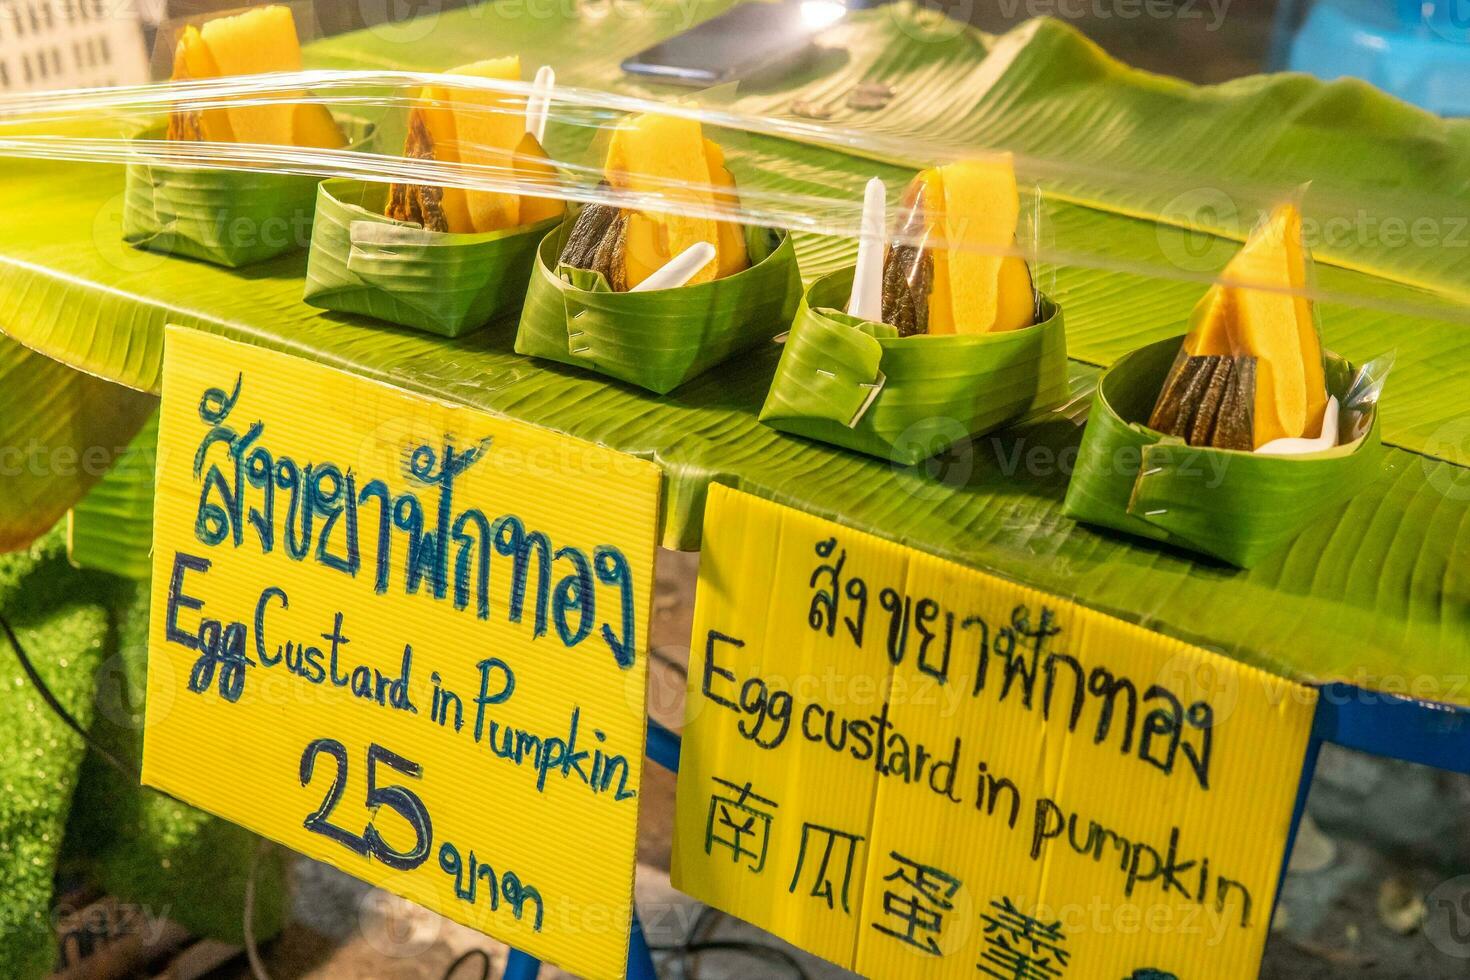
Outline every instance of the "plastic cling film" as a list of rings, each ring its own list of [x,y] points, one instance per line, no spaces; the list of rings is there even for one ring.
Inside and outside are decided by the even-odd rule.
[[[544,159],[521,152],[477,153],[475,144],[459,145],[455,160],[404,156],[407,120],[429,86],[466,118],[490,125],[512,112],[524,118],[526,102],[538,94],[534,82],[415,71],[319,69],[10,96],[0,100],[0,156],[22,159],[263,172],[484,191],[787,230],[827,246],[808,249],[827,259],[825,268],[803,259],[805,276],[816,275],[849,262],[862,226],[863,186],[873,175],[885,180],[890,204],[885,227],[896,227],[903,191],[918,169],[959,159],[955,149],[942,144],[680,101],[657,101],[603,90],[557,85],[546,100]],[[1083,183],[1125,191],[1197,184],[1197,179],[1156,173],[1105,173],[1080,162],[1014,155],[1018,184],[1040,191],[1024,201],[1021,239],[1007,248],[943,242],[934,228],[925,229],[921,240],[906,241],[896,230],[888,243],[957,248],[1021,257],[1031,265],[1039,291],[1048,291],[1050,269],[1060,266],[1202,284],[1218,282],[1235,245],[1230,239],[1177,227],[1166,214],[1153,221],[1116,215],[1118,234],[1105,239],[1077,231],[1099,209],[1076,205],[1063,189]],[[282,105],[326,107],[333,116],[376,122],[378,136],[369,149],[149,138],[141,134],[164,127],[173,114]],[[706,138],[721,147],[737,193],[711,183],[650,176],[631,188],[606,181],[608,134],[630,116],[647,113],[698,122]],[[1458,295],[1330,266],[1297,293],[1322,302],[1470,323],[1470,304]],[[1299,195],[1299,188],[1225,187],[1218,193],[1262,209]],[[1319,180],[1306,195],[1303,212],[1318,219],[1348,205]],[[1227,245],[1196,261],[1180,258],[1200,237]],[[1404,218],[1452,211],[1455,202],[1418,202]],[[556,181],[530,177],[528,166],[549,163]],[[1277,284],[1234,282],[1279,292]]]
[[[1344,397],[1340,425],[1339,444],[1351,444],[1362,438],[1370,428],[1383,390],[1396,358],[1395,352],[1391,351],[1362,365],[1357,371]]]

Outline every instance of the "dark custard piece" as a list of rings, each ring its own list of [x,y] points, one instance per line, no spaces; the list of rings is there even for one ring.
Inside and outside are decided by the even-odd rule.
[[[934,262],[929,249],[919,244],[893,244],[886,250],[882,279],[882,321],[897,328],[900,338],[927,333],[929,328],[929,301],[933,286]],[[899,238],[911,240],[923,235],[925,228],[923,192],[914,195],[899,233]]]
[[[448,223],[442,208],[443,187],[431,185],[412,185],[392,183],[385,215],[395,220],[419,224],[429,231],[448,232]],[[411,159],[435,160],[435,144],[421,114],[413,111],[410,115],[408,138],[405,147],[404,156]]]
[[[615,292],[627,289],[624,257],[628,219],[627,211],[604,204],[593,203],[585,206],[574,223],[558,260],[560,264],[601,273]]]
[[[1149,427],[1165,434],[1180,437],[1191,446],[1250,451],[1254,447],[1252,413],[1256,384],[1256,364],[1254,356],[1204,355],[1180,357],[1170,371],[1148,422]]]

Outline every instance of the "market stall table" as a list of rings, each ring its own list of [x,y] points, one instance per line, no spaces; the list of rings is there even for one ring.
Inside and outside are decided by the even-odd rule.
[[[1157,279],[1146,272],[1233,248],[1228,238],[1153,222],[1180,186],[1252,181],[1281,183],[1318,170],[1339,178],[1338,189],[1370,186],[1385,173],[1452,201],[1470,164],[1470,123],[1442,124],[1357,89],[1298,79],[1196,90],[1121,70],[1076,74],[1106,60],[1062,24],[1034,25],[998,40],[966,31],[938,35],[921,12],[902,6],[858,14],[843,32],[844,56],[781,88],[741,96],[734,110],[784,114],[795,97],[832,99],[872,72],[934,90],[961,90],[970,101],[961,115],[923,93],[869,120],[843,109],[834,121],[897,139],[932,122],[934,139],[983,143],[1145,169],[1169,155],[1181,184],[1160,190],[1140,182],[1099,189],[1073,173],[1046,187],[1058,251],[1082,241],[1114,266],[1059,265],[1052,294],[1067,309],[1072,389],[1069,403],[910,469],[776,432],[755,420],[780,354],[775,345],[736,359],[663,396],[513,353],[514,318],[452,340],[309,307],[301,301],[304,251],[234,271],[133,250],[120,242],[121,167],[47,161],[8,161],[0,213],[0,328],[20,345],[126,387],[157,392],[165,323],[179,324],[310,358],[374,380],[532,423],[657,462],[664,475],[661,539],[668,548],[698,549],[706,487],[719,482],[1051,593],[1322,689],[1307,775],[1322,741],[1470,773],[1470,517],[1470,392],[1457,369],[1467,356],[1465,258],[1447,247],[1319,249],[1323,335],[1330,348],[1355,359],[1398,348],[1385,405],[1386,464],[1380,481],[1249,572],[1147,542],[1077,524],[1060,512],[1098,370],[1143,343],[1179,333],[1202,284],[1189,275]],[[553,64],[564,83],[650,93],[617,76],[621,58],[682,27],[663,7],[610,24],[584,16],[510,17],[495,5],[319,41],[307,53],[317,68],[418,69],[473,60],[490,45]],[[899,181],[911,168],[752,132],[729,153],[741,185],[856,197],[873,173]],[[850,260],[850,244],[799,232],[797,250],[807,279]],[[1130,150],[1130,136],[1152,115],[1183,122],[1162,149]],[[1313,114],[1328,104],[1365,121],[1328,133]],[[1035,88],[1070,64],[1079,80],[1043,103]],[[1440,147],[1424,165],[1402,161],[1404,145]],[[1237,154],[1194,153],[1228,135],[1240,142]],[[1056,132],[1037,132],[1035,120],[1064,118],[1069,109],[1078,116]],[[658,762],[674,762],[666,737],[655,732]],[[1261,110],[1289,96],[1292,111]]]

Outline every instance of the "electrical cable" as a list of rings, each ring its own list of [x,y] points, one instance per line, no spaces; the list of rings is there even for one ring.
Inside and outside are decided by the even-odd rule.
[[[7,618],[0,614],[0,631],[3,631],[22,669],[45,704],[62,722],[79,736],[87,747],[132,783],[141,784],[140,770],[128,766],[95,740],[57,698],[41,676]],[[259,953],[254,933],[255,892],[261,854],[270,846],[270,842],[262,839],[252,855],[244,890],[244,898],[242,914],[245,951],[255,980],[271,980]]]
[[[488,952],[480,948],[474,948],[463,953],[450,964],[443,975],[442,980],[452,980],[459,968],[472,958],[477,957],[481,960],[481,971],[478,980],[489,980],[492,968],[492,961]]]
[[[676,955],[679,959],[682,978],[690,978],[690,966],[697,968],[699,956],[704,953],[735,953],[764,959],[783,965],[799,980],[809,980],[809,976],[798,960],[785,950],[753,941],[713,939],[712,935],[723,913],[707,906],[701,912],[687,939],[681,943],[649,946],[650,952]],[[139,783],[140,775],[95,741],[46,685],[7,619],[0,614],[0,625],[26,675],[50,710],[82,739],[86,746],[128,779]],[[272,980],[260,955],[254,931],[255,894],[261,856],[272,844],[263,838],[252,854],[244,891],[242,922],[245,951],[254,980]],[[443,980],[452,980],[459,969],[472,959],[481,960],[480,980],[489,980],[492,967],[490,956],[484,949],[467,950],[453,961],[443,975]],[[682,665],[653,650],[654,657],[682,674]]]
[[[254,932],[254,921],[255,890],[261,854],[271,846],[269,841],[262,839],[253,851],[245,885],[242,919],[244,945],[251,972],[255,980],[272,980],[259,953]]]
[[[135,782],[142,781],[138,769],[128,767],[108,750],[93,739],[85,729],[58,699],[41,677],[8,620],[0,614],[0,624],[24,672],[39,695],[54,714],[80,737],[85,746],[124,776]]]
[[[785,966],[797,980],[810,980],[810,976],[796,957],[782,948],[747,940],[724,940],[712,938],[720,921],[727,917],[724,913],[711,907],[704,907],[684,942],[649,946],[650,952],[674,954],[679,961],[681,980],[689,980],[693,975],[691,967],[697,969],[699,956],[704,953],[734,953],[763,959]]]

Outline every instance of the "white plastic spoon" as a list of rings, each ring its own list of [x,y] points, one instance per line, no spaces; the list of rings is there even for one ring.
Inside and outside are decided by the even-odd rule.
[[[885,233],[886,189],[882,180],[874,176],[866,185],[860,231],[858,252],[852,288],[847,308],[848,314],[870,321],[880,321],[882,314],[882,270]]]
[[[670,260],[638,284],[630,288],[627,292],[648,291],[683,286],[716,256],[716,247],[708,242],[698,242]]]
[[[552,93],[555,85],[555,71],[548,65],[543,65],[538,70],[534,79],[531,93],[528,99],[525,113],[526,117],[526,129],[539,143],[544,142],[545,131]]]
[[[1326,406],[1320,436],[1312,439],[1304,438],[1282,438],[1268,442],[1255,450],[1257,454],[1280,455],[1295,455],[1322,451],[1333,448],[1337,445],[1339,406],[1336,397],[1330,397]]]

